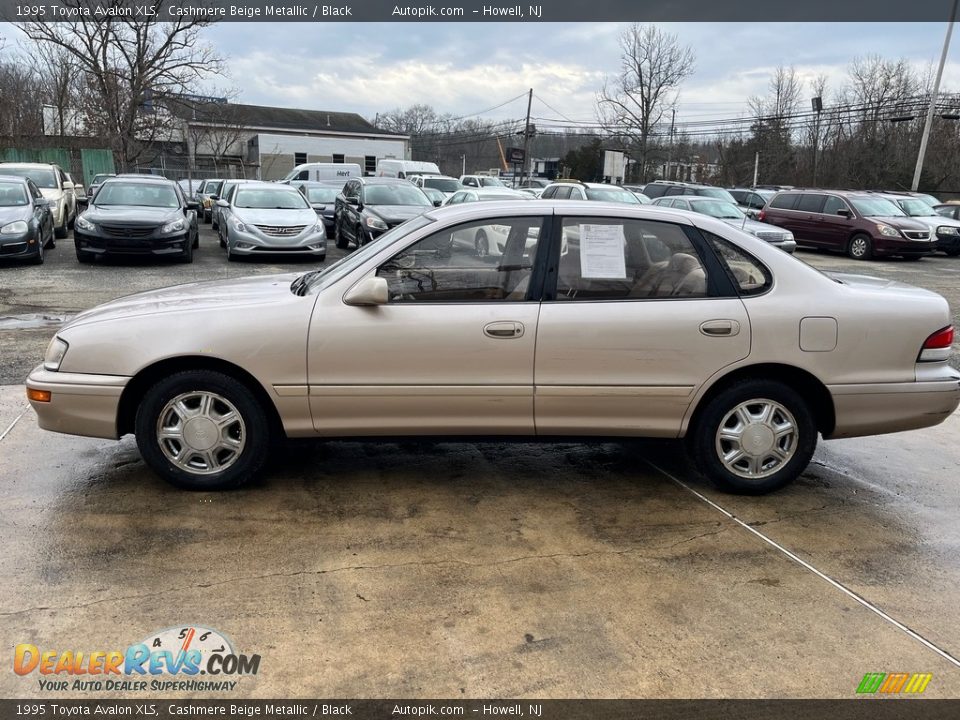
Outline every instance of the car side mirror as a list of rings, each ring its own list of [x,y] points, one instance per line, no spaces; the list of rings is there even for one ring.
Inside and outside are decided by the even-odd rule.
[[[189,210],[199,210],[200,206],[200,203],[194,200],[188,200],[185,207]]]
[[[837,215],[847,218],[853,217],[851,211],[847,208],[842,208],[837,210]]]
[[[439,207],[443,204],[444,200],[440,199],[437,199],[433,201],[433,206],[435,207]]]
[[[386,279],[379,277],[369,277],[362,280],[348,290],[343,299],[345,304],[353,306],[374,306],[388,304],[388,285]]]
[[[66,190],[74,190],[75,188],[75,184],[71,181],[68,180],[63,182],[63,189]]]
[[[218,199],[214,203],[219,207],[224,208],[229,206],[228,202],[226,200],[222,199]]]

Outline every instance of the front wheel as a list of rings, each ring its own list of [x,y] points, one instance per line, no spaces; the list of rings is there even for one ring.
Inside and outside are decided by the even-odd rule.
[[[847,251],[850,257],[857,260],[870,260],[873,254],[872,243],[871,238],[864,234],[859,234],[850,239]]]
[[[68,234],[68,228],[66,218],[64,218],[64,223],[60,226],[55,226],[54,230],[54,234],[55,238],[60,239],[65,239]]]
[[[698,419],[689,442],[694,460],[702,472],[721,490],[732,493],[758,495],[768,493],[783,487],[798,477],[808,465],[816,446],[817,430],[812,413],[803,398],[790,387],[775,381],[748,380],[732,385],[711,399]]]
[[[252,478],[261,470],[269,455],[271,428],[266,412],[255,396],[245,385],[229,375],[209,370],[181,372],[163,379],[148,390],[138,408],[135,421],[136,441],[145,462],[160,476],[177,487],[192,490],[218,490],[238,487]]]
[[[349,242],[343,235],[342,230],[341,222],[337,220],[334,227],[334,238],[335,244],[338,249],[347,249]]]

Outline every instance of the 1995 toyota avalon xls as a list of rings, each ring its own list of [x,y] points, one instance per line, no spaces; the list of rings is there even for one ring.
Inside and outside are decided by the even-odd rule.
[[[133,295],[81,313],[58,332],[26,385],[42,429],[113,439],[133,432],[145,461],[169,482],[190,489],[228,488],[246,481],[264,466],[272,440],[283,437],[470,436],[643,436],[682,438],[704,473],[723,490],[750,493],[769,492],[793,480],[809,462],[819,435],[831,439],[933,426],[948,417],[960,402],[960,377],[947,363],[954,334],[946,301],[931,291],[861,276],[828,277],[766,243],[708,216],[597,202],[540,201],[468,204],[432,210],[392,230],[330,268],[301,274],[191,284]],[[452,237],[482,231],[506,238],[484,256]]]

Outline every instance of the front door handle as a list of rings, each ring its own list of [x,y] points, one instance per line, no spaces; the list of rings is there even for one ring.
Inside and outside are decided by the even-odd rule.
[[[509,339],[522,337],[524,333],[524,326],[522,323],[513,321],[500,321],[487,324],[483,327],[484,334],[492,338],[501,339]]]
[[[737,320],[723,319],[720,319],[703,322],[700,326],[700,332],[706,336],[711,337],[730,336],[734,336],[738,334],[740,330],[740,324]]]

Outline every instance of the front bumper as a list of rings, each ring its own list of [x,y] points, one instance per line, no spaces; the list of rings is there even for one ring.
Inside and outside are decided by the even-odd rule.
[[[242,233],[231,226],[229,233],[231,252],[241,255],[280,255],[303,254],[321,257],[326,257],[326,232],[304,232],[301,236],[289,237],[270,237],[247,231]]]
[[[889,433],[922,428],[939,424],[952,414],[960,404],[960,379],[953,378],[926,382],[840,385],[827,387],[834,401],[835,415],[835,428],[826,438],[830,439]]]
[[[766,241],[771,245],[780,249],[787,253],[792,254],[796,251],[797,244],[795,240],[791,239],[790,240]]]
[[[24,233],[11,235],[0,235],[0,259],[16,259],[36,256],[40,251],[40,243],[31,229]]]
[[[174,235],[139,237],[108,236],[81,230],[74,228],[74,238],[78,249],[96,255],[178,256],[183,254],[187,242],[189,232],[187,231]]]
[[[26,382],[27,389],[50,391],[51,397],[49,402],[29,401],[38,417],[38,424],[43,429],[55,432],[92,437],[118,439],[117,420],[120,397],[130,377],[56,372],[47,371],[41,364],[31,372]]]
[[[950,251],[960,252],[960,235],[956,235],[938,234],[936,241],[936,250],[945,252]]]
[[[874,253],[878,255],[923,256],[932,255],[936,249],[936,238],[929,240],[913,240],[902,238],[897,238],[880,235],[874,235],[872,239]]]

